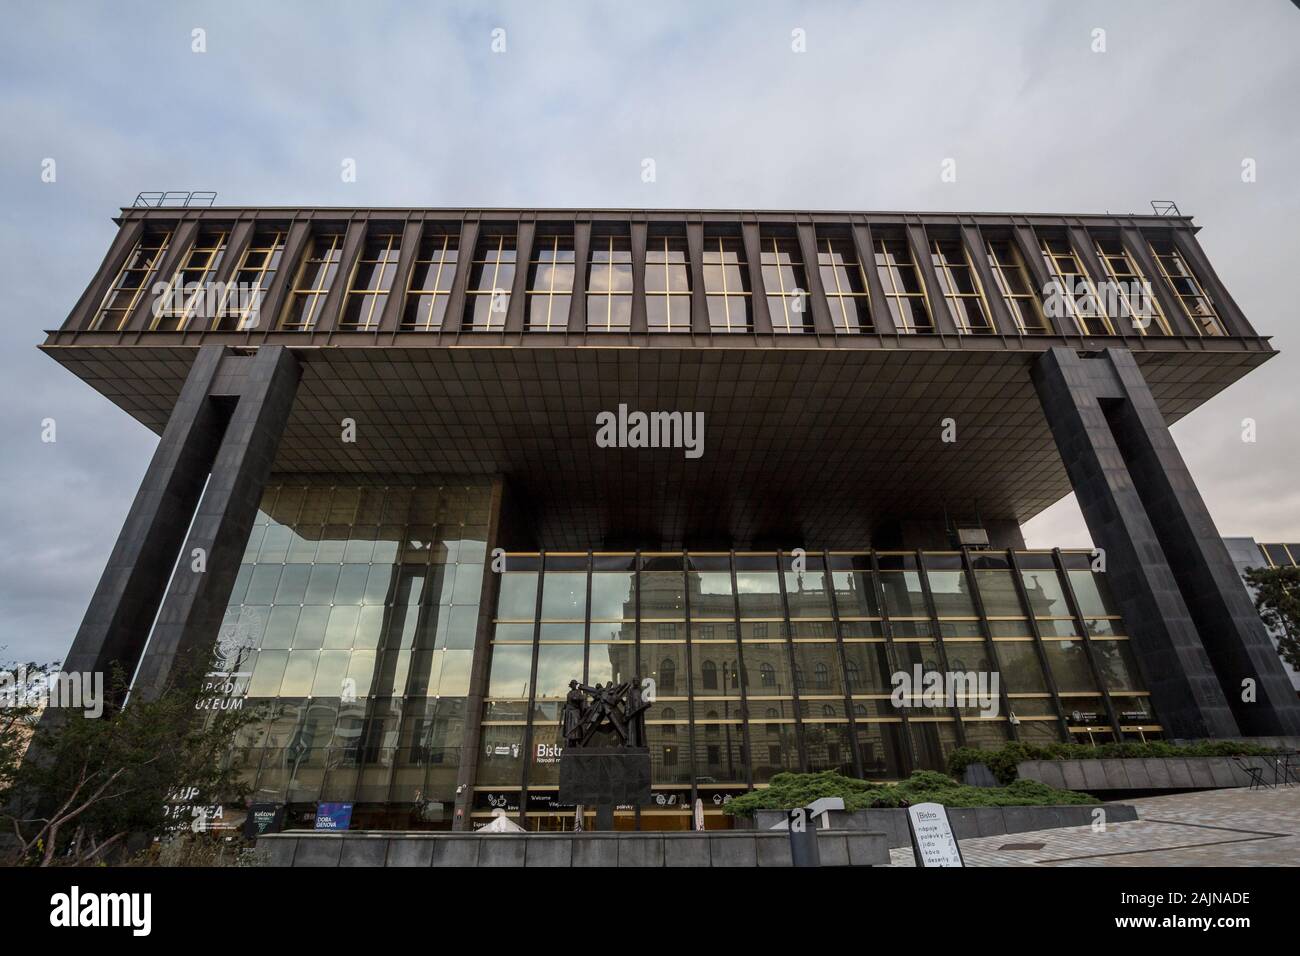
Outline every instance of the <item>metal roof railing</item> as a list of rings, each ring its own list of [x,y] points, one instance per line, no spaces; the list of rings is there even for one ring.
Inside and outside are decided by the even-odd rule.
[[[134,207],[173,208],[182,207],[213,206],[217,195],[216,191],[152,191],[138,193],[133,204]]]

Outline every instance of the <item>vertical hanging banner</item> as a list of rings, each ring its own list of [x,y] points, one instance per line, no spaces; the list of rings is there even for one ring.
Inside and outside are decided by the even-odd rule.
[[[937,803],[923,803],[908,807],[907,812],[913,850],[917,867],[965,867],[957,840],[952,830],[945,806]]]

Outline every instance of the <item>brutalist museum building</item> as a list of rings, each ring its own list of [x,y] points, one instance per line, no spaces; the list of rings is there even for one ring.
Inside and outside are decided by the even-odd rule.
[[[468,827],[502,809],[535,830],[566,826],[573,810],[558,806],[558,715],[569,680],[653,679],[656,700],[647,717],[655,800],[619,826],[685,828],[698,797],[710,826],[725,826],[724,802],[786,770],[831,770],[882,781],[941,766],[951,748],[1028,741],[1300,735],[1300,704],[1167,427],[1275,354],[1223,287],[1186,216],[942,214],[772,211],[177,207],[122,209],[117,237],[70,315],[41,348],[161,437],[64,667],[135,671],[134,695],[156,694],[178,663],[216,651],[211,706],[253,710],[235,754],[258,802],[287,804],[293,814],[321,802],[353,803],[353,827]],[[1027,550],[1020,524],[1074,490],[1098,551]],[[992,707],[895,697],[893,674],[922,672],[998,674]]]

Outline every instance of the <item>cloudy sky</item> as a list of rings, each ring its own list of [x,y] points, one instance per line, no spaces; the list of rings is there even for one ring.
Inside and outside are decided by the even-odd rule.
[[[1284,353],[1178,425],[1173,431],[1223,533],[1299,540],[1300,346],[1295,305],[1300,209],[1300,11],[1289,1],[1053,3],[526,3],[508,4],[235,3],[8,3],[0,47],[1,278],[5,292],[0,347],[0,648],[0,657],[61,657],[71,641],[157,439],[35,349],[44,332],[62,323],[115,234],[111,216],[143,189],[213,189],[228,204],[639,206],[1061,212],[1146,212],[1150,199],[1173,199],[1203,227],[1201,240],[1239,304]],[[1067,498],[1025,528],[1032,546],[1088,544],[1077,506]],[[1258,443],[1241,442],[1241,420],[1258,420]],[[58,422],[57,443],[40,442],[41,420]],[[956,159],[957,182],[940,182],[945,158]],[[357,182],[341,182],[343,160],[356,160]],[[645,158],[656,161],[657,182],[641,181]],[[206,53],[192,52],[194,29],[205,30]],[[1246,158],[1256,160],[1257,181],[1241,181]],[[55,159],[56,182],[40,178],[45,159]],[[496,29],[505,30],[505,52],[491,49]],[[806,37],[806,52],[791,49],[796,29]]]

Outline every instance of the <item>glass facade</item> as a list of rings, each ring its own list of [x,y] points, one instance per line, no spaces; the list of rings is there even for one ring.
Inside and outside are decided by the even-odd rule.
[[[818,239],[818,267],[835,331],[849,334],[873,331],[869,302],[868,285],[851,238],[821,235]]]
[[[436,226],[426,226],[410,276],[402,325],[403,330],[422,331],[436,331],[443,327],[457,262],[458,236],[448,229]]]
[[[225,254],[229,232],[224,226],[202,230],[160,297],[161,301],[156,304],[151,329],[170,331],[183,331],[197,314],[201,316],[207,296],[208,284],[214,281]]]
[[[813,552],[800,562],[783,552],[518,553],[507,555],[492,626],[488,689],[482,712],[483,738],[474,785],[473,816],[485,820],[498,808],[524,809],[530,830],[568,827],[574,810],[557,807],[560,710],[569,679],[598,682],[651,678],[656,699],[647,720],[655,803],[639,812],[641,828],[687,828],[694,798],[703,799],[708,825],[726,826],[721,807],[730,796],[764,784],[779,772],[833,770],[870,779],[897,780],[917,769],[941,769],[954,746],[995,747],[1013,738],[1027,741],[1143,739],[1162,736],[1103,575],[1090,569],[1088,553],[972,551],[968,552]],[[999,673],[995,705],[985,710],[960,700],[939,705],[917,693],[895,696],[894,674],[922,671]],[[635,813],[621,810],[618,826],[636,826]]]
[[[874,239],[874,250],[876,270],[883,289],[887,307],[896,330],[901,334],[930,333],[934,330],[925,288],[919,271],[913,261],[906,238],[885,236]]]
[[[1187,264],[1171,238],[1150,238],[1149,248],[1165,280],[1178,298],[1197,331],[1201,336],[1222,336],[1226,334],[1221,321],[1210,298],[1206,293],[1200,281]]]
[[[340,328],[346,331],[372,331],[377,329],[395,279],[401,248],[401,233],[397,227],[373,230],[363,245],[345,302]]]
[[[90,326],[90,330],[119,331],[125,327],[144,294],[151,286],[169,246],[172,234],[171,229],[148,229],[138,241],[106,293]]]
[[[255,718],[242,733],[237,752],[253,799],[310,811],[316,801],[354,802],[354,827],[448,828],[466,725],[466,706],[479,608],[491,487],[461,484],[440,486],[341,486],[286,484],[268,487],[248,543],[220,634],[218,678]]]
[[[261,307],[278,272],[286,240],[286,229],[276,227],[259,229],[253,235],[241,258],[230,287],[224,291],[221,302],[211,324],[212,331],[242,331],[259,325]]]
[[[539,229],[533,245],[532,260],[529,267],[527,291],[527,328],[531,331],[563,331],[567,329],[575,272],[574,240],[571,233],[554,229]]]
[[[286,310],[280,324],[282,330],[310,331],[314,329],[339,268],[344,236],[341,229],[321,232],[312,237],[289,292]]]

